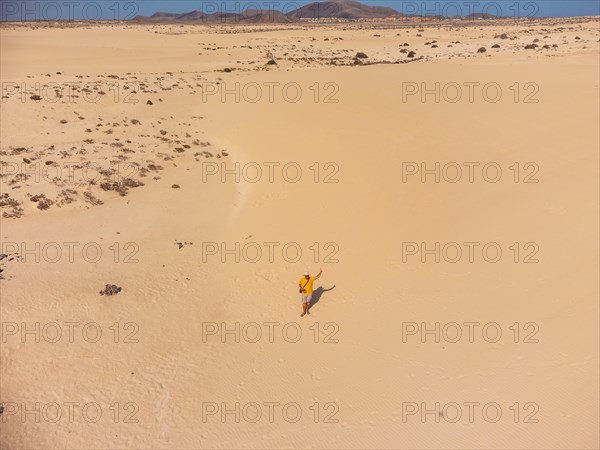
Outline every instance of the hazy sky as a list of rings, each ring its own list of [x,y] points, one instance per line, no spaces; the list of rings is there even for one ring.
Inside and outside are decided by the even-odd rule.
[[[87,19],[128,19],[138,15],[150,15],[157,11],[176,12],[186,12],[197,10],[209,13],[217,11],[239,12],[249,9],[273,9],[288,12],[310,2],[309,0],[286,1],[252,0],[125,0],[0,0],[0,20],[64,20]],[[405,1],[401,0],[364,0],[365,4],[388,6],[406,14],[458,16],[484,12],[497,15],[516,17],[565,16],[600,15],[600,0],[501,0],[497,1],[475,0],[442,0],[438,1],[426,0]]]

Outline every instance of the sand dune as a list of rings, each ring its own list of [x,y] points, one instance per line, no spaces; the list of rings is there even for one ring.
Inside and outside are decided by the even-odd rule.
[[[1,245],[1,445],[6,448],[598,448],[598,156],[599,34],[597,17],[510,23],[407,25],[382,24],[205,26],[104,24],[56,27],[7,23],[1,26]],[[302,317],[297,281],[305,270],[318,273],[310,316]]]

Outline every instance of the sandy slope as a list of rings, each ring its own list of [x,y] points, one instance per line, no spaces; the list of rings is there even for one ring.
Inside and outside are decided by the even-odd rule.
[[[2,30],[2,81],[55,80],[77,80],[77,74],[106,82],[105,75],[116,74],[120,83],[144,80],[137,105],[117,102],[106,96],[99,102],[6,102],[2,104],[2,161],[15,161],[38,151],[41,161],[115,161],[163,164],[163,170],[138,178],[145,183],[122,196],[84,183],[60,185],[77,191],[76,202],[39,211],[26,195],[58,190],[49,180],[1,186],[24,203],[23,218],[2,220],[1,243],[33,244],[97,243],[104,253],[97,263],[86,262],[78,251],[72,264],[64,253],[58,262],[2,260],[1,307],[3,325],[1,399],[6,408],[1,426],[1,444],[8,448],[382,448],[597,448],[598,442],[598,22],[507,29],[525,44],[548,35],[562,46],[553,53],[504,49],[491,57],[474,53],[506,27],[475,27],[451,31],[428,28],[418,40],[410,29],[410,48],[423,48],[421,41],[440,40],[440,54],[412,64],[330,67],[318,61],[285,61],[282,54],[297,45],[332,55],[331,45],[368,53],[371,60],[400,59],[398,30],[295,29],[251,34],[220,34],[197,27],[180,35],[154,34],[171,28]],[[420,182],[416,175],[402,182],[405,162],[499,164],[504,174],[498,183],[485,182],[477,170],[474,183]],[[497,83],[504,93],[500,100],[421,101],[417,95],[403,100],[403,83]],[[257,103],[215,95],[202,99],[202,88],[219,79],[226,84],[298,83],[304,96],[296,103],[283,100],[279,89],[272,103],[265,94]],[[417,254],[403,262],[403,242],[459,242],[465,253],[459,262],[421,263]],[[460,343],[447,340],[403,335],[408,322],[436,324],[479,322],[472,344],[465,325]],[[279,163],[272,184],[265,175],[256,183],[202,176],[221,165]],[[318,284],[325,288],[309,316],[301,319],[296,280],[307,267],[314,273],[322,266],[324,273]],[[265,253],[256,263],[203,254],[203,242],[257,244]],[[40,331],[40,343],[13,333],[10,323],[30,328],[60,322],[64,335],[56,344]],[[79,325],[70,343],[64,322],[97,323],[104,333],[98,343],[85,342]],[[452,401],[461,405],[463,416],[453,424],[451,404],[440,413],[405,416],[411,402],[440,410]],[[515,102],[510,86],[535,83],[537,103]],[[234,335],[205,335],[213,322],[233,329],[237,321],[246,332],[237,343]],[[504,253],[497,264],[484,261],[479,250],[487,242],[498,242]],[[63,418],[52,424],[53,411],[21,417],[21,409],[31,409],[61,403]],[[285,181],[279,168],[289,162],[302,168],[303,177],[296,183]],[[485,323],[497,323],[503,334],[497,343],[486,342],[480,331]],[[295,241],[304,252],[298,263],[284,257],[280,248]],[[239,402],[241,417],[206,414],[213,405],[234,409]],[[334,82],[336,104],[314,99],[315,82],[323,95]],[[93,411],[82,417],[81,405],[100,403],[102,418],[89,424]],[[521,183],[527,162],[536,163],[538,183]],[[97,293],[109,282],[124,288],[116,297],[102,297]],[[266,47],[277,53],[279,67],[264,69]],[[494,409],[482,417],[482,404],[499,404],[503,416],[493,423]],[[464,242],[479,242],[473,263],[468,262]],[[531,243],[537,245],[536,264],[523,264]],[[82,198],[86,189],[105,202],[93,207]],[[75,50],[76,42],[97,43],[97,52]],[[297,422],[293,407],[282,415],[282,406],[295,401],[303,413]],[[64,402],[77,402],[75,418],[69,422]],[[131,139],[131,154],[109,144]],[[273,261],[269,261],[264,242],[277,243]],[[517,161],[522,169],[517,184],[509,167]],[[194,157],[192,152],[207,150],[223,158]],[[253,343],[254,324],[261,324],[262,337]],[[254,403],[261,405],[262,418],[254,423]],[[199,47],[223,47],[195,57]],[[509,247],[520,242],[519,263]],[[334,166],[336,183],[323,182]],[[511,326],[517,321],[520,333],[516,344]],[[178,139],[192,147],[178,154]],[[316,262],[311,248],[315,241],[321,249]],[[271,424],[268,403],[277,403]],[[124,262],[133,248],[137,262]],[[320,168],[317,184],[313,178],[315,161]],[[477,402],[470,422],[468,402]],[[297,327],[303,332],[298,342],[292,343]],[[458,50],[445,44],[465,40]],[[276,330],[270,343],[267,322]],[[333,45],[324,37],[344,37]],[[211,144],[196,149],[194,139]],[[61,159],[55,148],[70,152]],[[121,250],[115,263],[114,243]],[[326,258],[332,248],[337,261]]]

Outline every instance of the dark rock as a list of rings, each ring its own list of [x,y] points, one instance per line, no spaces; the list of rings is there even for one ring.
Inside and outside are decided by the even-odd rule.
[[[38,203],[37,208],[41,210],[45,210],[49,209],[52,204],[55,202],[49,199],[45,198],[43,199],[41,199]]]
[[[120,287],[115,286],[117,285],[106,284],[104,289],[101,291],[99,291],[100,295],[112,296],[118,294],[123,289]]]
[[[35,195],[30,198],[31,201],[37,203],[37,208],[41,210],[45,210],[49,209],[52,204],[54,204],[54,201],[50,200],[51,199],[46,198],[44,194],[38,194],[40,195]]]

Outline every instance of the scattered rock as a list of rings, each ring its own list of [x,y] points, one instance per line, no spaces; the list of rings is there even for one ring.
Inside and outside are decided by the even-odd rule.
[[[105,295],[108,296],[112,296],[118,294],[123,289],[113,284],[106,284],[104,289],[100,291],[99,292],[101,296]]]
[[[491,47],[493,48],[500,48],[500,45],[498,44],[496,44]]]
[[[54,203],[51,199],[46,198],[44,194],[38,194],[40,195],[35,195],[30,198],[31,201],[37,203],[37,208],[41,210],[47,210]]]
[[[180,189],[180,185],[176,184],[173,184],[171,187],[174,189]]]
[[[8,210],[2,212],[2,217],[7,218],[18,218],[22,216],[24,211],[21,205],[22,203],[15,199],[10,197],[9,193],[2,193],[0,196],[0,209],[7,208]]]
[[[484,47],[480,47],[477,51],[477,53],[484,53],[488,50]]]
[[[139,187],[145,185],[140,181],[129,178],[125,178],[120,182],[105,182],[100,184],[101,189],[105,191],[113,191],[117,192],[121,196],[127,196],[129,188],[134,188]]]
[[[176,241],[175,243],[178,247],[178,249],[182,249],[184,246],[193,245],[193,243],[192,242],[188,242],[186,241],[182,242]]]
[[[86,202],[91,204],[93,206],[102,205],[103,201],[95,197],[91,192],[87,191],[83,193],[83,195]]]
[[[153,105],[153,102],[150,100],[148,100],[146,104],[149,105]]]
[[[369,57],[364,53],[362,52],[358,52],[355,57],[356,58],[365,59]]]

